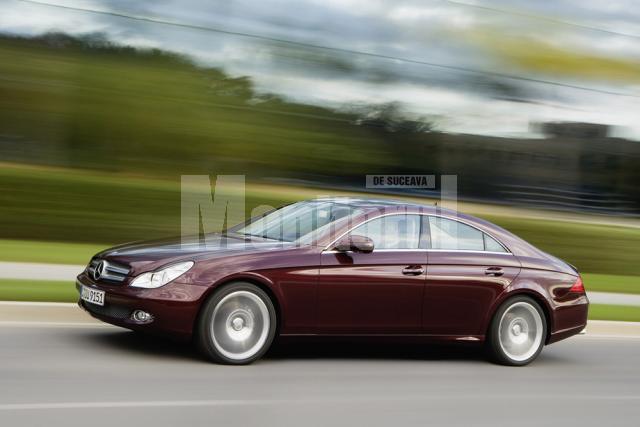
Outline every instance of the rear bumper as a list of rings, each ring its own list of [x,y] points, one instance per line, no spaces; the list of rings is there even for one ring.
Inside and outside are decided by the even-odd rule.
[[[118,326],[130,329],[171,335],[179,337],[187,337],[191,335],[200,306],[200,302],[206,291],[207,287],[176,283],[171,283],[156,289],[142,289],[132,288],[125,284],[121,285],[105,285],[92,281],[84,272],[76,279],[76,288],[80,293],[80,287],[84,286],[100,290],[105,292],[105,305],[101,306],[83,301],[79,298],[78,305],[92,316],[102,321]],[[133,320],[131,316],[134,310],[142,310],[151,314],[154,319],[150,322],[144,323]]]
[[[587,296],[585,295],[569,303],[563,304],[557,307],[554,312],[554,326],[547,343],[550,344],[580,333],[587,326],[587,322],[589,302]]]

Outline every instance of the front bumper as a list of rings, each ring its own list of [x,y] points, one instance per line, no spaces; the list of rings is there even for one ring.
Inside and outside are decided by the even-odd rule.
[[[177,282],[173,282],[156,289],[142,289],[130,287],[128,283],[118,284],[108,284],[95,282],[87,274],[83,273],[76,279],[76,288],[80,294],[81,286],[100,290],[105,292],[105,304],[101,306],[83,301],[79,298],[78,305],[92,316],[105,322],[130,329],[180,336],[191,336],[201,301],[207,289],[206,287]],[[154,319],[150,322],[140,322],[133,320],[132,313],[136,310],[142,310],[152,314]]]

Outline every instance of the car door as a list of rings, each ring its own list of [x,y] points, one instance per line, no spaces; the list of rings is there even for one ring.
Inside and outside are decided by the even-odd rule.
[[[485,334],[482,329],[483,321],[494,301],[520,272],[520,262],[497,241],[487,234],[476,228],[458,221],[429,215],[429,254],[423,318],[423,326],[425,334],[473,336]]]
[[[326,334],[407,334],[420,333],[427,258],[426,247],[421,247],[421,220],[419,215],[395,214],[375,218],[356,227],[351,231],[351,235],[362,235],[372,239],[375,246],[372,253],[324,251],[321,256],[317,303],[318,311],[318,332]]]

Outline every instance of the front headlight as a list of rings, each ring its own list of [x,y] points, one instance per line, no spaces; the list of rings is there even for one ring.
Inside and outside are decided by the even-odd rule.
[[[158,271],[144,273],[134,279],[129,285],[133,287],[146,288],[158,288],[174,280],[186,272],[193,267],[194,263],[195,262],[189,261],[171,265]]]

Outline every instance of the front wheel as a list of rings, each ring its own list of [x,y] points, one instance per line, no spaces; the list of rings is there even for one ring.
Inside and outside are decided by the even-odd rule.
[[[215,292],[211,298],[207,301],[200,317],[196,339],[199,347],[204,354],[214,361],[226,364],[248,364],[260,358],[269,348],[274,338],[276,329],[276,313],[272,301],[265,292],[253,284],[242,282],[238,282],[227,285]]]
[[[496,362],[504,365],[517,366],[523,366],[529,364],[540,354],[544,345],[547,329],[546,319],[540,305],[530,298],[525,296],[520,296],[509,299],[497,310],[492,321],[487,342],[490,357]]]

